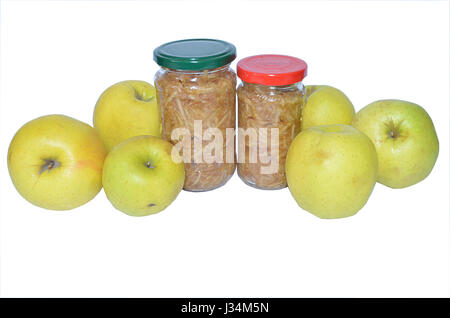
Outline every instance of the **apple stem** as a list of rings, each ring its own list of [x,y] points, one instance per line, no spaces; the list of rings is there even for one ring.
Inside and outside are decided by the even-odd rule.
[[[394,121],[391,117],[386,123],[385,121],[386,131],[390,139],[397,139],[399,136],[400,138],[400,128],[399,128],[402,122],[403,121],[400,121],[396,123]]]
[[[389,134],[390,138],[394,139],[398,137],[398,131],[394,130],[390,131]]]
[[[51,159],[44,159],[44,163],[45,162],[41,167],[39,174],[41,174],[46,171],[50,171],[60,166],[61,165],[57,160]]]
[[[140,94],[135,88],[135,97],[136,99],[141,101],[148,102],[152,100],[153,98],[153,96],[145,96],[145,92],[142,93],[144,94]]]
[[[151,162],[152,161],[147,161],[149,162],[145,163],[145,166],[148,168],[154,168],[154,167]]]

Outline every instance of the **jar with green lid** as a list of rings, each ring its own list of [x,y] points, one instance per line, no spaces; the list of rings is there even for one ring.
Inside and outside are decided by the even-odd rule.
[[[234,135],[236,118],[236,74],[230,67],[230,63],[236,58],[236,48],[231,44],[224,41],[209,39],[188,39],[163,44],[154,50],[154,59],[161,67],[155,76],[155,86],[157,90],[157,96],[161,111],[164,138],[174,144],[182,156],[185,166],[186,177],[184,186],[184,190],[195,191],[205,191],[214,189],[226,183],[233,174],[235,169],[235,139]]]

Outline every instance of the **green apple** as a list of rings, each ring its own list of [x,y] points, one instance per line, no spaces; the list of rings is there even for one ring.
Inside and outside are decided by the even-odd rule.
[[[381,100],[372,103],[360,110],[356,115],[352,125],[367,135],[373,142],[377,150],[379,166],[378,182],[393,188],[403,188],[418,183],[429,175],[433,168],[439,154],[439,143],[432,120],[425,110],[417,104],[399,100]]]
[[[185,178],[184,164],[176,151],[173,151],[173,145],[167,141],[153,136],[135,136],[121,143],[112,149],[105,160],[103,171],[103,187],[108,198],[115,208],[129,215],[136,216],[144,216],[162,211],[173,202],[183,187]]]
[[[155,88],[147,82],[134,80],[129,80],[114,84],[103,92],[95,106],[93,122],[106,146],[108,152],[116,145],[125,140],[134,136],[145,135],[150,135],[160,137],[162,132],[160,110],[157,101]]]
[[[336,124],[342,124],[351,125],[355,111],[353,105],[344,93],[334,87],[323,85],[314,85],[312,86],[306,86],[306,103],[302,111],[302,129],[305,129],[316,126]]]
[[[43,208],[55,210],[68,210],[80,206],[94,198],[102,187],[102,173],[103,163],[107,152],[103,143],[95,129],[81,121],[62,115],[49,115],[32,120],[21,127],[14,136],[9,146],[7,162],[9,171],[13,184],[21,195],[27,200],[33,204]]]
[[[368,137],[353,127],[346,125],[327,125],[309,128],[299,133],[294,139],[289,148],[286,163],[286,174],[289,190],[300,207],[321,218],[339,218],[351,216],[358,212],[367,202],[376,182],[377,174],[377,154],[374,146]]]

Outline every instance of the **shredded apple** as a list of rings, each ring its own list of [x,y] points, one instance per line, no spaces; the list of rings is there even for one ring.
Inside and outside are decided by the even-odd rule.
[[[240,129],[257,128],[258,136],[257,140],[253,140],[249,136],[245,136],[245,153],[239,153],[238,173],[242,180],[252,186],[264,189],[277,189],[286,187],[285,166],[287,152],[290,145],[295,136],[299,133],[301,126],[301,110],[304,100],[303,85],[270,86],[248,83],[244,83],[239,86],[237,91],[239,107],[238,108],[238,125]],[[273,173],[262,173],[262,168],[271,164],[263,161],[258,153],[256,162],[251,163],[250,151],[260,151],[262,147],[267,149],[267,156],[270,161],[275,160],[276,153],[272,153],[271,149],[278,149],[278,165]],[[271,139],[271,128],[278,128],[279,138],[275,138],[273,143]],[[267,133],[261,133],[260,128],[267,128]]]
[[[185,164],[186,177],[184,186],[184,190],[197,191],[204,191],[216,188],[224,184],[231,177],[235,169],[234,133],[231,138],[226,138],[226,128],[235,129],[236,108],[236,75],[227,65],[217,69],[201,71],[190,71],[170,70],[164,67],[156,74],[155,82],[158,92],[157,97],[161,109],[163,125],[163,137],[175,145],[185,138],[190,138],[191,150],[190,159]],[[212,162],[203,156],[205,147],[213,141],[215,137],[208,138],[205,132],[209,128],[218,128],[224,141],[219,145],[223,152],[215,153],[215,149],[210,152],[216,157]],[[186,128],[189,132],[189,136],[173,136],[172,132],[178,128]],[[200,147],[193,149],[199,136],[194,133],[199,131],[199,124],[202,137]],[[227,146],[232,149],[231,158],[227,157]]]

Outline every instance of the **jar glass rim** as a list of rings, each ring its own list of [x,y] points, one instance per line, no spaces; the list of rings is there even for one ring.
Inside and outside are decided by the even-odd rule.
[[[206,72],[209,74],[212,73],[219,72],[225,70],[226,70],[230,67],[231,63],[228,63],[228,64],[215,68],[210,69],[196,70],[175,69],[174,69],[162,66],[161,65],[161,69],[162,69],[169,72],[177,72],[185,74],[200,74]]]

